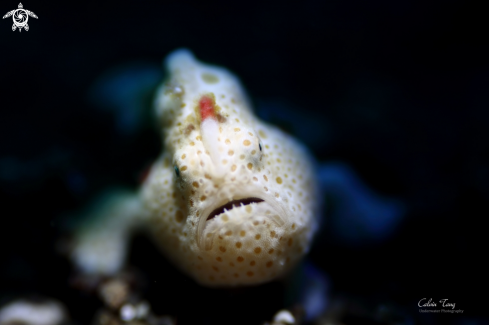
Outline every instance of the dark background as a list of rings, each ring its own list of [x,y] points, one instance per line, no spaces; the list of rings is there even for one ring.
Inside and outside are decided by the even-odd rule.
[[[201,60],[225,66],[240,76],[258,110],[265,109],[266,103],[282,102],[305,118],[282,123],[292,131],[312,128],[306,121],[315,120],[314,128],[321,128],[320,137],[304,139],[320,162],[341,161],[354,168],[363,181],[380,194],[400,198],[407,206],[406,218],[393,237],[379,245],[349,246],[325,239],[312,250],[311,260],[330,277],[332,297],[344,297],[368,305],[391,303],[407,313],[417,324],[474,324],[485,315],[487,273],[481,266],[487,259],[487,229],[482,223],[489,217],[489,63],[487,10],[464,1],[344,1],[286,2],[173,1],[103,2],[23,2],[24,8],[33,11],[40,19],[29,18],[30,31],[11,32],[12,18],[0,21],[0,216],[0,303],[32,293],[63,300],[76,320],[87,323],[98,303],[70,288],[67,281],[72,272],[69,262],[55,251],[56,242],[64,232],[65,217],[77,212],[103,189],[111,185],[136,186],[141,171],[158,155],[160,145],[156,130],[147,120],[129,134],[117,127],[117,112],[98,108],[86,97],[97,78],[109,69],[136,61],[156,67],[171,50],[188,46]],[[463,315],[420,315],[416,303],[424,297],[456,302]],[[144,239],[137,239],[130,261],[144,263],[144,254],[159,256]],[[18,2],[4,0],[0,6],[1,15],[17,7]],[[165,289],[166,294],[178,299],[184,292]]]

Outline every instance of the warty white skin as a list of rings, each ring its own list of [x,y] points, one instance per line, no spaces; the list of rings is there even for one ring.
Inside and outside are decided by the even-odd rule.
[[[165,63],[170,78],[159,88],[156,103],[156,111],[161,127],[165,150],[153,166],[139,193],[134,195],[126,193],[110,196],[94,215],[92,223],[78,231],[72,257],[82,272],[109,274],[117,272],[123,265],[127,241],[132,230],[141,225],[150,232],[155,242],[174,264],[202,285],[218,287],[260,284],[282,276],[294,266],[308,250],[317,227],[318,205],[318,188],[312,159],[304,146],[287,134],[255,117],[238,79],[225,69],[201,63],[187,50],[177,50],[168,56]],[[211,98],[215,106],[216,117],[202,121],[199,102],[204,97]],[[227,209],[216,215],[213,211],[234,200],[245,200],[233,206],[228,204]]]

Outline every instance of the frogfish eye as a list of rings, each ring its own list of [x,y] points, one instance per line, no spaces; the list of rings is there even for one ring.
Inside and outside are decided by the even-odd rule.
[[[262,151],[262,147],[260,142],[259,145],[259,150]]]
[[[179,169],[175,164],[174,169],[175,173],[177,177],[180,177],[180,173]]]

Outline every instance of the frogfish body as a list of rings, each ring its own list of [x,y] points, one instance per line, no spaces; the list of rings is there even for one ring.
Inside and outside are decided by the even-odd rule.
[[[131,230],[137,226],[147,229],[158,246],[175,265],[202,285],[219,287],[260,284],[285,275],[307,252],[317,227],[317,218],[319,213],[318,189],[314,167],[310,154],[303,145],[277,128],[258,119],[253,113],[239,80],[225,69],[201,63],[187,50],[177,50],[168,56],[165,63],[169,78],[159,89],[155,103],[158,120],[161,126],[164,149],[162,154],[152,167],[141,189],[137,194],[121,196],[96,214],[99,221],[93,221],[78,232],[73,258],[82,271],[90,273],[114,273],[122,267],[125,254],[124,250]]]

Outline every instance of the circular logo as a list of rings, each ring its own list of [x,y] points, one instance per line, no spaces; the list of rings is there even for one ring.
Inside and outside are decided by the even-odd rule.
[[[13,18],[14,24],[18,27],[22,27],[26,25],[28,20],[28,16],[27,12],[23,9],[18,9],[14,11]]]

